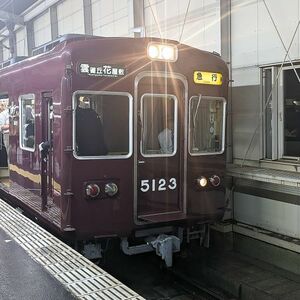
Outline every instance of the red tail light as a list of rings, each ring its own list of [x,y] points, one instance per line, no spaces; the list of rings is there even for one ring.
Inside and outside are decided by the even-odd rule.
[[[217,187],[220,185],[221,181],[220,177],[218,175],[214,175],[210,177],[209,180],[212,186]]]
[[[100,187],[96,184],[88,184],[86,187],[86,195],[93,198],[97,197],[100,193]]]

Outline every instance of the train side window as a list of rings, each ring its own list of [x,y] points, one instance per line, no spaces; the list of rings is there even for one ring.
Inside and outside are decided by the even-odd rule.
[[[20,145],[21,149],[29,151],[34,151],[35,149],[35,98],[34,94],[29,94],[25,95],[21,95],[19,98],[20,116],[20,136],[19,134],[20,141]]]
[[[144,94],[141,98],[142,139],[141,146],[141,154],[146,157],[153,157],[172,156],[176,154],[177,148],[177,99],[174,95],[158,94]]]
[[[74,110],[73,136],[74,154],[77,158],[82,159],[113,158],[126,158],[130,156],[132,152],[132,132],[131,128],[132,116],[132,96],[126,93],[114,92],[101,92],[79,91],[74,94],[73,100]]]
[[[224,150],[225,122],[225,107],[226,103],[224,98],[211,97],[199,95],[191,97],[189,105],[189,153],[193,155],[221,154]]]

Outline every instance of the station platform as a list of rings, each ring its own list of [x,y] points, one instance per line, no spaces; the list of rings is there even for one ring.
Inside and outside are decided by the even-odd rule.
[[[41,299],[68,299],[103,299],[142,300],[143,298],[109,274],[100,268],[39,226],[24,216],[19,212],[0,199],[0,264],[1,268],[0,277],[0,299],[20,299],[24,300]]]
[[[38,263],[34,262],[20,246],[14,241],[0,228],[0,263],[1,267],[0,278],[1,285],[0,286],[0,299],[67,299],[75,299],[75,297],[68,291],[56,280],[47,273]]]
[[[195,247],[188,257],[179,262],[175,267],[176,271],[198,285],[205,285],[211,290],[215,289],[227,293],[229,299],[252,300],[296,300],[300,299],[300,275],[284,270],[273,265],[244,254],[236,249],[225,249],[227,244],[222,244],[222,248],[214,247],[207,249]],[[247,237],[236,235],[236,241],[239,245],[243,244],[248,247],[247,252],[260,251],[264,251],[263,246],[257,245],[257,248],[251,249],[255,245],[241,240]],[[292,263],[299,265],[297,260]],[[277,261],[282,258],[276,257]]]

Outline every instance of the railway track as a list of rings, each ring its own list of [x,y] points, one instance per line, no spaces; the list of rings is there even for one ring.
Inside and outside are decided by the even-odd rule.
[[[197,281],[186,276],[178,269],[166,269],[161,262],[160,258],[154,256],[153,253],[144,254],[136,256],[126,256],[120,253],[116,252],[113,255],[106,259],[105,265],[100,266],[103,268],[142,296],[148,300],[227,300],[232,299],[220,291],[213,288],[205,283],[205,281],[197,278]]]
[[[210,287],[202,281],[197,281],[190,278],[186,276],[182,273],[173,269],[168,270],[168,271],[178,283],[182,288],[182,289],[186,291],[188,298],[186,299],[194,299],[221,300],[226,300],[233,299],[228,297],[220,291],[215,289],[215,288]]]
[[[188,277],[178,269],[172,268],[166,269],[164,264],[160,259],[152,253],[148,253],[135,256],[127,256],[120,252],[118,243],[113,243],[105,256],[105,260],[100,262],[100,266],[108,272],[134,290],[146,299],[149,300],[225,300],[233,299],[228,297],[221,292],[211,287],[206,285],[204,281],[198,280],[194,280]]]

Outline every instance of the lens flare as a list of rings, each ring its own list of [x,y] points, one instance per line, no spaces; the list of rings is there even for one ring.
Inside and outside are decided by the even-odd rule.
[[[154,45],[150,45],[148,48],[148,53],[149,57],[153,59],[158,58],[159,54],[159,49],[158,47]]]

